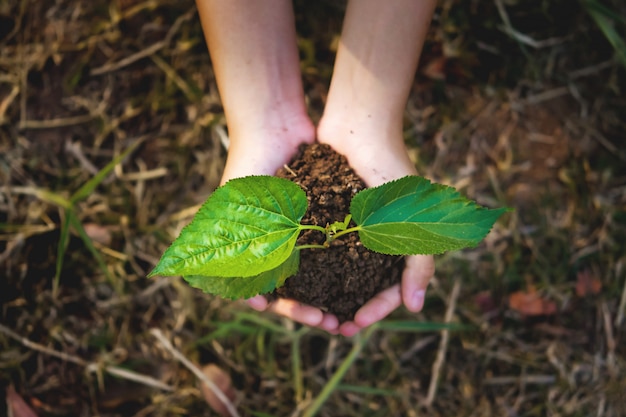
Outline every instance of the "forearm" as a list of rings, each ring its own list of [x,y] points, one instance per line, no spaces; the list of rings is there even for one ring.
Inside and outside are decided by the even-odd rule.
[[[259,1],[235,0],[196,0],[198,10],[209,49],[230,136],[230,146],[222,180],[253,174],[272,174],[292,157],[300,143],[311,143],[315,137],[315,129],[307,114],[300,71],[293,12],[290,0]]]
[[[414,77],[417,65],[436,3],[434,0],[395,0],[391,2],[384,2],[377,0],[351,0],[348,5],[331,88],[341,88],[342,95],[332,98],[337,101],[330,105],[359,107],[363,112],[379,112],[384,107],[382,114],[377,114],[378,117],[388,115],[397,117],[402,114]],[[348,88],[342,87],[339,83],[349,83]],[[339,109],[329,109],[334,112]]]
[[[302,88],[292,6],[290,0],[279,0],[271,2],[239,0],[196,0],[197,5],[206,40],[208,45],[217,82],[230,130],[250,125],[257,125],[258,129],[268,122],[268,114],[288,118],[293,109],[294,103],[298,103],[304,108]]]

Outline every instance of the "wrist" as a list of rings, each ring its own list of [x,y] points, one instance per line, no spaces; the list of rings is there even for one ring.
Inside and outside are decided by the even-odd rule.
[[[333,149],[347,158],[350,165],[368,186],[375,186],[408,175],[413,175],[417,173],[414,164],[410,159],[405,147],[401,129],[390,124],[335,122],[322,119],[317,130],[318,142],[330,145]]]
[[[277,169],[289,162],[301,144],[306,143],[313,143],[315,139],[315,127],[307,116],[298,118],[284,119],[277,121],[267,121],[261,124],[241,124],[234,128],[230,129],[230,145],[222,179],[222,183],[233,178],[251,175],[274,175]]]

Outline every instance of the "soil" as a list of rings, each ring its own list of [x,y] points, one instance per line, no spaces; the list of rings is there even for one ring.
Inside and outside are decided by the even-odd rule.
[[[299,273],[288,279],[282,287],[276,290],[274,296],[293,299],[319,308],[336,315],[340,322],[352,320],[357,310],[376,294],[400,281],[402,271],[404,264],[402,257],[385,255],[370,251],[361,244],[357,233],[351,233],[335,240],[328,249],[302,249]],[[346,158],[333,150],[330,146],[321,144],[302,145],[298,153],[288,165],[277,172],[276,176],[288,179],[300,185],[306,191],[309,207],[301,223],[324,226],[337,221],[343,221],[349,211],[349,205],[352,198],[357,192],[366,188],[365,184],[349,165]],[[298,245],[311,244],[324,244],[325,236],[317,231],[304,231],[298,240]]]

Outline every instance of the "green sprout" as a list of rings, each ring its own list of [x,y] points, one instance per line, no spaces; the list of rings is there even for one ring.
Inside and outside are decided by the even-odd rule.
[[[495,222],[506,209],[487,209],[462,196],[452,187],[433,183],[419,176],[407,176],[380,186],[359,191],[351,200],[350,213],[345,219],[325,226],[300,224],[308,208],[305,192],[296,184],[288,180],[270,176],[250,176],[231,180],[217,189],[201,207],[190,224],[183,229],[179,236],[165,252],[149,276],[182,276],[192,286],[228,299],[246,298],[273,291],[298,272],[301,249],[327,249],[333,241],[349,233],[357,233],[363,245],[371,251],[392,255],[436,254],[476,246],[487,234]],[[296,245],[301,231],[314,230],[324,234],[326,238],[323,244]]]

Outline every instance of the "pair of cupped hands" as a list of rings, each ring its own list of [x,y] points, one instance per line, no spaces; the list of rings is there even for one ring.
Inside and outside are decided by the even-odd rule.
[[[422,309],[427,286],[434,273],[434,261],[432,256],[422,255],[413,255],[405,258],[405,268],[402,275],[401,283],[384,290],[375,296],[359,309],[352,321],[340,323],[335,315],[323,311],[315,307],[303,304],[294,300],[280,298],[270,303],[262,294],[245,301],[249,306],[258,311],[270,311],[306,325],[320,328],[332,334],[341,334],[345,336],[353,336],[361,330],[381,320],[403,304],[410,312],[417,312]],[[330,144],[333,149],[347,157],[349,164],[370,188],[403,176],[416,174],[415,166],[410,160],[403,145],[396,149],[388,144],[379,144],[374,142],[370,145],[363,143],[356,149],[342,149],[341,144]],[[267,146],[256,149],[230,149],[227,162],[222,179],[222,184],[231,179],[251,175],[273,175],[279,168],[288,163],[297,150],[297,145],[284,145],[268,150]]]

